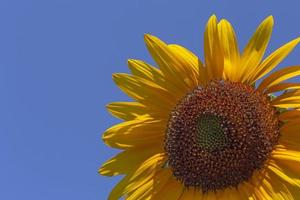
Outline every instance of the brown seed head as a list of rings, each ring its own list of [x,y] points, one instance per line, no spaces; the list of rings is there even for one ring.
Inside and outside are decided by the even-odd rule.
[[[241,183],[248,180],[252,175],[255,170],[261,169],[274,147],[278,143],[279,131],[279,123],[275,109],[270,104],[268,97],[256,91],[250,86],[239,83],[234,83],[227,81],[213,81],[203,88],[199,87],[194,90],[183,98],[171,113],[168,125],[165,141],[165,148],[168,158],[168,165],[173,169],[173,175],[187,187],[195,187],[200,189],[205,192],[232,187],[236,187]]]

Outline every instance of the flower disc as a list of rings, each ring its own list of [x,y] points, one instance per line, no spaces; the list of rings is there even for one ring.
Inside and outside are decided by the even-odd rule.
[[[237,186],[250,178],[255,170],[261,169],[274,147],[278,143],[279,131],[279,120],[277,119],[276,110],[270,105],[269,98],[265,95],[255,90],[250,86],[240,83],[235,83],[227,81],[212,81],[206,86],[197,88],[183,98],[175,108],[171,114],[168,124],[167,132],[165,140],[165,148],[168,158],[168,165],[172,168],[174,176],[183,183],[187,187],[196,187],[205,192]]]

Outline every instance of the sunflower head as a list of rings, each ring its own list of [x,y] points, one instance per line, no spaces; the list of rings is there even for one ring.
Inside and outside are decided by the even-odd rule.
[[[99,170],[100,174],[111,176],[122,174],[126,175],[112,191],[108,199],[113,200],[123,197],[128,200],[141,199],[176,199],[180,200],[199,199],[296,199],[300,194],[300,140],[297,134],[300,130],[300,84],[285,81],[300,74],[300,66],[286,67],[269,74],[294,48],[300,42],[300,38],[295,39],[281,47],[262,60],[272,32],[273,20],[271,16],[265,19],[258,27],[244,49],[240,52],[234,31],[230,23],[224,19],[218,21],[215,15],[208,20],[204,35],[204,62],[191,52],[180,45],[168,45],[152,35],[145,35],[145,41],[149,51],[159,68],[154,67],[140,60],[129,60],[128,64],[132,74],[113,74],[114,81],[126,94],[133,98],[134,102],[115,102],[108,105],[108,110],[115,116],[125,121],[108,129],[103,135],[104,142],[111,147],[122,149],[121,153],[105,163]]]

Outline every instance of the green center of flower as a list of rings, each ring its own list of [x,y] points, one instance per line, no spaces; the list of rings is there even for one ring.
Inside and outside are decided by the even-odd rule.
[[[228,143],[228,139],[223,130],[222,119],[219,117],[214,115],[208,114],[202,114],[198,117],[197,122],[197,132],[196,137],[198,145],[205,150],[210,151],[219,150],[225,147]]]

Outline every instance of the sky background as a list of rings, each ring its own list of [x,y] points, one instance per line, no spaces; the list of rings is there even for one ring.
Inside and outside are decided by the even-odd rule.
[[[7,200],[105,200],[113,187],[120,178],[101,177],[97,173],[98,167],[106,160],[113,156],[117,151],[106,147],[101,140],[101,135],[104,130],[119,121],[106,112],[105,105],[112,101],[129,100],[111,81],[112,72],[128,72],[126,64],[128,58],[137,58],[153,63],[144,45],[143,34],[150,33],[159,37],[168,43],[178,43],[190,49],[203,59],[203,32],[207,19],[214,13],[220,18],[227,18],[234,26],[240,42],[240,48],[244,46],[258,24],[268,15],[273,15],[275,19],[275,29],[267,52],[270,52],[284,43],[300,35],[300,22],[299,1],[269,1],[253,0],[249,1],[181,0],[47,0],[0,0],[0,173],[0,199]],[[298,47],[281,66],[300,64],[300,48]]]

